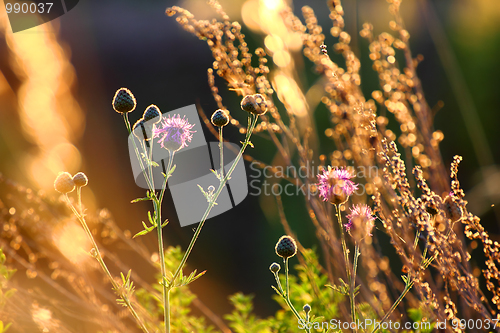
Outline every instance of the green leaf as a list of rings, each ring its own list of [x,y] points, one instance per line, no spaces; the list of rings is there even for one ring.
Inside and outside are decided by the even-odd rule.
[[[169,222],[167,218],[165,221],[161,226],[161,228],[165,227]]]
[[[145,198],[138,198],[131,201],[131,203],[134,203],[142,201],[148,201],[152,199],[148,197],[143,197]]]
[[[151,216],[151,212],[149,210],[148,212],[148,219],[152,226],[155,227],[156,227],[156,223],[155,219]],[[154,217],[156,217],[155,214],[156,216],[156,211],[154,214]]]

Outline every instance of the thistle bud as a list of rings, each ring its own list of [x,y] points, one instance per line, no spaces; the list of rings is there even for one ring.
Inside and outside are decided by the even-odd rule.
[[[73,176],[73,181],[76,187],[83,187],[87,185],[88,183],[88,179],[86,175],[82,172],[79,172]]]
[[[275,250],[277,255],[285,259],[292,257],[296,254],[297,250],[297,248],[295,240],[291,237],[287,235],[285,235],[280,238],[276,245]]]
[[[63,194],[65,194],[69,193],[73,191],[75,187],[75,182],[74,184],[73,177],[67,172],[61,172],[57,177],[54,183],[54,186],[55,190]]]
[[[136,100],[132,93],[129,89],[125,88],[121,88],[116,91],[116,92],[113,99],[112,104],[115,111],[119,113],[125,113],[130,112],[134,110],[136,106]]]
[[[133,129],[132,130],[134,134],[139,140],[143,140],[148,141],[152,138],[153,134],[153,127],[151,124],[147,124],[143,118],[141,118],[133,125]]]
[[[229,122],[229,116],[226,110],[218,109],[212,114],[211,119],[211,123],[215,126],[221,127],[226,126]]]
[[[311,310],[311,306],[309,304],[305,304],[303,307],[303,309],[306,314],[310,312]]]
[[[267,107],[265,99],[261,94],[255,94],[253,95],[248,95],[243,98],[241,102],[241,107],[243,110],[256,115],[262,115],[266,113],[267,111]]]
[[[275,273],[279,272],[279,271],[281,268],[279,264],[275,262],[271,264],[269,268],[271,272]]]
[[[157,118],[155,122],[153,123],[157,123],[162,120],[161,119],[162,114],[157,106],[153,104],[151,104],[145,111],[143,115],[143,118],[145,122],[147,122],[153,119]]]

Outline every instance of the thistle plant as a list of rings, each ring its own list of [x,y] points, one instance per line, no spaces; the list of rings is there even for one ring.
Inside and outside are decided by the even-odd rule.
[[[206,272],[196,274],[196,270],[188,276],[184,276],[182,271],[192,250],[204,224],[216,202],[219,195],[226,184],[248,145],[252,145],[250,138],[258,120],[258,116],[263,114],[267,111],[264,98],[259,95],[248,95],[244,99],[251,99],[250,103],[242,104],[242,109],[249,112],[246,136],[241,148],[233,163],[226,174],[224,174],[223,151],[223,127],[229,123],[229,117],[228,112],[220,109],[214,112],[211,118],[212,124],[219,128],[220,170],[212,170],[219,181],[218,189],[211,185],[207,191],[198,185],[201,191],[207,199],[208,205],[184,254],[172,277],[167,277],[165,263],[162,229],[169,221],[162,222],[161,208],[167,183],[169,178],[175,170],[174,157],[176,152],[186,147],[191,140],[194,132],[192,129],[194,125],[190,124],[186,118],[179,115],[166,118],[162,116],[158,108],[154,105],[149,106],[133,128],[134,134],[139,141],[139,145],[135,143],[135,138],[133,138],[134,151],[142,167],[147,166],[144,176],[149,187],[146,197],[134,200],[133,202],[148,200],[153,201],[153,216],[148,215],[151,226],[144,225],[145,229],[137,233],[134,237],[146,234],[156,228],[158,238],[159,256],[162,280],[161,279],[165,332],[170,332],[171,321],[170,314],[170,293],[173,288],[189,284],[201,276]],[[169,159],[161,189],[158,194],[154,186],[153,167],[159,166],[152,158],[153,144],[158,144],[169,152]],[[124,94],[119,91],[115,94],[113,105],[116,111],[123,110],[134,110],[132,106],[124,107],[123,104],[135,102],[135,97],[123,98]],[[132,130],[128,118],[128,112],[123,112],[126,125],[130,135]],[[131,95],[130,90],[122,88],[126,92]],[[148,139],[152,139],[150,145]]]

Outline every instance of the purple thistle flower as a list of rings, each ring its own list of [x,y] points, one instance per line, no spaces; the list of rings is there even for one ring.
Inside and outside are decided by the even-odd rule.
[[[181,118],[180,115],[175,115],[171,118],[169,114],[169,118],[163,118],[158,128],[155,128],[153,138],[160,138],[157,142],[161,144],[161,147],[166,149],[171,152],[175,152],[188,145],[186,143],[191,141],[193,135],[191,134],[197,131],[191,131],[195,124],[190,124],[185,117]]]
[[[366,236],[372,236],[371,232],[374,226],[375,217],[370,207],[365,204],[359,204],[350,208],[351,214],[347,215],[348,221],[345,225],[346,230],[351,234],[352,230],[356,231],[357,236],[362,236],[359,238],[363,238]]]
[[[318,174],[318,185],[320,197],[323,197],[323,201],[328,201],[333,204],[341,204],[347,201],[348,197],[356,190],[358,189],[358,185],[351,181],[350,179],[355,177],[351,172],[342,167],[340,168],[328,166],[328,170],[323,170],[323,174]]]

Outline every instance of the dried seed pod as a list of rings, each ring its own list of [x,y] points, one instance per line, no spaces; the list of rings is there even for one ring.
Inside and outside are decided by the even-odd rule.
[[[82,187],[87,185],[88,183],[88,179],[86,175],[82,172],[79,172],[73,176],[73,180],[76,187]]]
[[[275,250],[277,255],[285,259],[288,258],[292,257],[296,254],[297,250],[297,246],[295,240],[291,237],[287,235],[285,235],[280,238],[276,245]]]
[[[260,94],[255,94],[253,95],[248,95],[243,98],[241,102],[241,107],[243,110],[253,114],[260,115],[264,115],[267,111],[267,105],[264,97]]]
[[[54,186],[55,190],[63,194],[65,194],[69,193],[73,191],[75,187],[75,182],[74,184],[73,177],[67,172],[61,172],[57,177],[54,183]]]
[[[155,124],[161,121],[162,114],[161,114],[160,110],[156,105],[152,104],[151,105],[147,107],[144,113],[142,118],[143,118],[145,122],[147,122],[156,118],[157,118],[156,121],[154,121]]]
[[[269,268],[271,272],[276,273],[281,269],[280,265],[277,263],[275,262],[271,264]]]
[[[130,90],[126,88],[121,88],[116,91],[116,92],[113,99],[112,104],[115,111],[119,113],[125,113],[130,112],[134,110],[136,106],[136,100],[134,96]]]
[[[211,122],[214,126],[221,127],[226,126],[229,122],[229,116],[226,110],[218,109],[212,114],[211,118]]]

